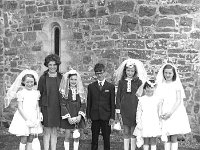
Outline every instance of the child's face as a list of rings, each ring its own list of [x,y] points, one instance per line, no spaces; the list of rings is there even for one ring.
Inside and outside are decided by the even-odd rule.
[[[152,87],[146,87],[145,91],[144,89],[145,95],[150,96],[152,96],[154,93],[154,89],[156,88]]]
[[[55,61],[50,61],[48,64],[49,73],[56,73],[57,69],[57,66]]]
[[[75,87],[77,84],[77,75],[74,75],[70,77],[69,80],[70,86]]]
[[[34,78],[30,77],[26,77],[25,81],[24,82],[25,88],[28,90],[32,90],[34,86]]]
[[[173,70],[171,69],[165,69],[164,72],[164,77],[166,81],[172,81],[172,79],[174,75]]]
[[[132,78],[134,76],[135,72],[135,67],[131,67],[133,68],[126,68],[126,74],[128,78]]]
[[[95,72],[95,74],[98,80],[100,81],[104,80],[105,76],[105,72],[103,71],[99,72]]]

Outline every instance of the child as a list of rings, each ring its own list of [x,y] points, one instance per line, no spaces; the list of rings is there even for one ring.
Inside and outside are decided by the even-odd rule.
[[[7,104],[9,104],[10,100],[16,97],[18,102],[18,108],[14,115],[13,119],[9,128],[9,133],[17,135],[15,136],[20,136],[21,140],[20,141],[19,150],[25,150],[27,146],[27,150],[32,150],[32,143],[34,136],[34,134],[38,134],[42,132],[38,132],[37,128],[39,127],[40,123],[38,102],[40,95],[39,91],[37,91],[35,86],[37,85],[38,80],[38,76],[36,72],[32,70],[23,70],[19,75],[8,91],[6,98]]]
[[[94,68],[94,71],[97,78],[97,81],[94,82],[88,85],[87,103],[87,107],[86,112],[88,121],[93,123],[91,124],[92,136],[92,143],[91,150],[98,150],[98,139],[100,131],[100,129],[103,136],[104,144],[104,150],[110,150],[110,142],[111,126],[114,122],[115,116],[115,86],[112,84],[106,81],[105,76],[105,68],[104,64],[100,63],[97,63]]]
[[[85,126],[85,109],[82,102],[84,101],[84,88],[79,73],[75,70],[70,70],[70,71],[64,74],[62,79],[61,82],[59,90],[63,97],[61,103],[60,101],[61,109],[61,115],[63,120],[61,123],[61,128],[65,130],[65,137],[64,144],[65,150],[69,150],[69,140],[71,131],[73,131],[74,145],[74,150],[78,150],[79,144],[79,138],[80,134],[78,130],[76,129],[83,129]]]
[[[139,101],[138,103],[136,120],[137,122],[136,130],[134,131],[134,135],[139,136],[142,138],[143,138],[144,142],[143,148],[144,150],[148,150],[149,149],[149,145],[151,146],[151,150],[156,150],[156,138],[161,135],[161,131],[159,119],[159,99],[154,93],[154,91],[156,87],[155,81],[153,80],[149,80],[145,82],[143,89],[144,89],[144,93],[145,95],[141,97],[139,97]],[[140,132],[140,136],[136,133],[135,133],[138,128]],[[137,141],[137,145],[139,143],[140,141]],[[137,139],[138,140],[138,136]]]
[[[142,81],[146,81],[146,79],[147,75],[143,65],[139,60],[132,59],[128,59],[123,62],[122,63],[116,71],[115,73],[116,77],[116,82],[118,83],[118,87],[116,101],[116,112],[118,115],[118,119],[122,116],[123,127],[124,135],[124,150],[129,150],[129,143],[131,138],[131,150],[135,150],[136,146],[136,140],[134,135],[133,137],[133,132],[135,128],[136,124],[136,113],[138,102],[138,96],[141,96],[143,90],[142,89]]]
[[[171,64],[166,64],[161,67],[161,68],[158,73],[157,77],[157,81],[158,85],[157,90],[158,93],[162,99],[162,109],[160,117],[162,120],[162,135],[166,135],[168,137],[166,142],[165,143],[165,150],[177,150],[178,148],[177,135],[180,134],[185,134],[191,132],[191,131],[188,118],[183,102],[183,98],[185,98],[185,95],[184,90],[182,85],[176,68]]]

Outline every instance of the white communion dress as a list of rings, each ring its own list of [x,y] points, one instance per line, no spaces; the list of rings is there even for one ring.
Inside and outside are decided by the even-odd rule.
[[[36,122],[38,121],[37,116],[37,106],[36,108],[40,95],[39,91],[35,90],[29,90],[23,89],[17,93],[17,101],[22,101],[23,109],[24,112],[28,118],[29,119],[32,121]],[[14,134],[17,136],[27,136],[32,133],[33,134],[38,134],[43,131],[36,130],[36,128],[32,128],[28,127],[25,121],[22,117],[18,110],[17,110],[14,115],[13,119],[9,128],[9,132],[12,134]]]
[[[168,136],[168,135],[185,134],[191,132],[189,121],[186,110],[184,106],[183,99],[183,93],[181,96],[181,102],[179,106],[176,110],[171,116],[170,118],[166,120],[162,120],[162,134],[164,131],[164,134]],[[172,108],[176,101],[176,95],[177,91],[180,91],[180,85],[179,85],[175,82],[168,82],[170,83],[163,82],[160,86],[158,92],[158,93],[161,97],[162,100],[163,98],[162,113],[163,114],[171,111]]]
[[[137,119],[139,119],[138,123],[140,124],[141,132],[141,136],[144,137],[156,137],[161,135],[161,129],[158,114],[158,107],[159,101],[158,97],[154,95],[152,96],[148,96],[144,95],[146,96],[139,97],[139,100],[137,112]]]

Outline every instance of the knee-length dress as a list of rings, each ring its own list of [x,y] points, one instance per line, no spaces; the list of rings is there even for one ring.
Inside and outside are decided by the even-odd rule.
[[[118,86],[116,101],[116,109],[120,109],[120,112],[122,116],[123,125],[134,126],[136,126],[136,114],[138,102],[138,96],[137,98],[136,93],[138,89],[142,84],[142,82],[138,77],[131,80],[131,91],[129,92],[127,92],[127,80],[120,80]]]
[[[181,103],[174,113],[172,114],[170,118],[166,120],[162,120],[162,132],[165,132],[165,134],[170,135],[181,134],[185,134],[191,132],[189,121],[185,107],[184,108],[183,98],[181,98]],[[158,95],[159,93],[162,100],[163,98],[162,113],[162,114],[170,112],[172,108],[176,101],[176,92],[180,89],[176,82],[172,82],[168,83],[164,82],[161,86],[158,87]]]
[[[76,100],[73,100],[72,95],[72,90],[69,90],[68,97],[69,98],[64,98],[64,96],[60,102],[61,108],[61,116],[69,117],[73,118],[71,117],[77,117],[80,113],[81,117],[82,115],[81,120],[78,125],[77,125],[79,129],[82,128],[82,130],[85,126],[85,108],[86,106],[81,101],[80,95],[78,94],[76,94]],[[61,128],[66,129],[75,129],[75,125],[73,123],[72,125],[69,123],[67,118],[66,118],[62,120],[61,124]]]
[[[37,105],[40,95],[39,91],[35,90],[29,90],[23,89],[17,93],[17,101],[21,101],[22,103],[23,110],[26,115],[28,118],[29,119],[35,122],[38,121],[37,115],[38,115],[37,109]],[[38,135],[41,132],[38,132],[34,129],[36,128],[31,128],[26,125],[26,122],[19,112],[18,109],[15,113],[10,126],[9,128],[9,132],[18,136],[27,136],[30,134],[34,134],[37,132]]]
[[[137,109],[137,127],[139,124],[139,128],[141,128],[141,136],[144,137],[156,137],[161,135],[161,129],[159,117],[158,111],[158,107],[160,100],[157,95],[149,96],[143,95],[145,96],[139,97],[139,101]]]
[[[61,116],[60,99],[61,99],[59,91],[59,87],[62,76],[58,71],[57,76],[58,77],[49,77],[48,71],[45,71],[43,75],[40,78],[38,84],[38,90],[39,90],[41,95],[39,103],[41,108],[41,111],[43,115],[43,119],[42,123],[44,127],[60,127],[61,120]]]

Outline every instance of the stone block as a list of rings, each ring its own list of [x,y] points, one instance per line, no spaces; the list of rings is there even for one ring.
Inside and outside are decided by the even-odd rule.
[[[166,7],[163,6],[159,7],[159,10],[162,15],[178,15],[187,14],[191,12],[187,9],[187,7],[183,5],[172,5],[170,6],[164,6]]]
[[[11,37],[12,35],[12,31],[11,33],[10,29],[5,29],[5,36],[7,37]]]
[[[4,37],[3,40],[3,44],[5,48],[9,48],[10,47],[10,43],[7,37]]]
[[[23,41],[23,35],[21,34],[19,34],[15,37],[14,37],[13,41],[11,43],[11,47],[20,47],[22,45]]]
[[[140,19],[139,21],[141,26],[150,26],[154,24],[154,21],[151,19],[143,18],[145,19]]]
[[[175,20],[173,19],[163,18],[165,19],[160,19],[157,24],[157,27],[175,27]]]
[[[37,12],[37,7],[34,5],[29,5],[31,6],[26,6],[26,14],[29,14],[27,15],[32,14],[33,14]]]
[[[24,33],[24,41],[35,41],[36,39],[36,32],[28,32]]]
[[[97,5],[100,6],[105,6],[106,0],[97,0]]]
[[[78,40],[79,40],[83,39],[83,37],[82,33],[78,32],[74,32],[73,35],[73,39]]]
[[[118,25],[116,26],[120,25],[120,16],[118,15],[112,15],[107,17],[107,21],[104,23],[107,25]]]
[[[10,63],[10,67],[15,68],[17,67],[17,61],[11,61]]]
[[[99,7],[97,10],[97,16],[100,17],[107,15],[108,15],[108,11],[107,11],[106,7]]]
[[[110,41],[102,41],[96,42],[97,46],[97,48],[101,49],[106,48],[112,48],[114,45],[114,41],[112,40],[108,40]]]
[[[41,23],[39,24],[34,24],[33,27],[34,32],[35,31],[42,30],[43,24]]]
[[[72,10],[70,6],[65,6],[63,12],[63,19],[66,19],[71,18],[72,12]]]
[[[40,6],[42,7],[38,7],[38,12],[47,12],[48,11],[48,7],[46,6]]]
[[[195,104],[193,109],[195,114],[198,114],[199,113],[199,109],[200,105],[197,103]]]
[[[161,39],[159,38],[166,39],[170,39],[171,38],[172,40],[173,36],[172,34],[165,33],[167,34],[156,34],[152,35],[154,36],[154,39]]]
[[[141,49],[145,49],[145,45],[144,41],[136,40],[127,40],[127,42],[126,47],[129,48]]]
[[[142,60],[150,60],[151,58],[151,51],[149,50],[141,50],[131,49],[133,50],[129,49],[131,50],[127,49],[128,51],[128,55],[130,58]]]
[[[88,18],[86,16],[86,12],[83,6],[81,6],[78,10],[78,18]]]
[[[64,1],[66,0],[58,0],[58,5],[64,5]]]
[[[129,32],[129,28],[131,31],[135,30],[136,25],[138,24],[138,20],[132,17],[128,16],[124,16],[122,20],[122,24],[121,29],[122,32]]]
[[[180,26],[187,26],[191,27],[192,25],[193,18],[185,17],[181,17],[180,20],[180,24],[179,22]]]
[[[131,13],[129,12],[133,12],[133,9],[135,5],[134,1],[116,1],[115,6],[115,12],[121,12],[125,11]]]
[[[154,15],[155,15],[156,12],[156,8],[155,7],[147,6],[140,6],[139,9],[139,15],[140,17],[144,17],[145,16],[150,17]]]
[[[120,51],[115,49],[105,49],[107,50],[103,50],[100,55],[101,55],[102,58],[106,58],[110,60],[116,60],[117,59],[118,60],[120,56]]]
[[[17,9],[18,4],[17,1],[4,1],[3,8],[5,13],[6,12],[12,10],[12,11]]]
[[[48,10],[51,11],[57,11],[58,10],[58,6],[56,5],[48,5]]]
[[[3,13],[3,19],[4,17],[3,22],[4,20],[4,26],[5,28],[9,26],[8,21],[8,17],[7,13]]]
[[[12,48],[8,50],[3,51],[5,52],[3,53],[7,56],[16,56],[17,54],[17,49],[16,48]]]

